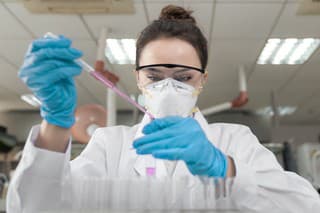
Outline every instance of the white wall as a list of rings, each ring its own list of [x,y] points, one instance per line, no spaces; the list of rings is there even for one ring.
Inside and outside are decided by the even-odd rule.
[[[299,144],[307,142],[319,142],[320,130],[320,125],[296,125],[292,126],[281,126],[277,128],[273,128],[271,131],[271,135],[272,141],[281,142],[291,140],[293,140],[295,144]]]
[[[246,125],[250,127],[253,132],[257,135],[260,141],[267,142],[277,142],[292,141],[298,145],[302,143],[309,142],[319,142],[320,132],[320,125],[287,125],[283,124],[276,128],[272,127],[272,120],[252,113],[246,113],[242,111],[233,111],[229,112],[224,112],[207,117],[210,122],[223,122],[238,123]]]

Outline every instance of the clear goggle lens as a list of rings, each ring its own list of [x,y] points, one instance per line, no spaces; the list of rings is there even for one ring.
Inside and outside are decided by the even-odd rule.
[[[203,77],[203,73],[198,70],[200,69],[185,66],[181,65],[176,65],[172,67],[160,66],[156,66],[150,65],[152,66],[144,66],[141,68],[137,69],[138,73],[139,81],[143,86],[146,86],[163,80],[169,78],[171,78],[182,83],[187,84],[196,88],[202,85]],[[177,88],[180,86],[176,84]]]

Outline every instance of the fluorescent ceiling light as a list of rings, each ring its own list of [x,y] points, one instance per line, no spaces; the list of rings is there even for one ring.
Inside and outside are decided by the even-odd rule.
[[[22,96],[21,94],[21,99],[27,103],[35,107],[40,107],[41,103],[33,94],[23,94]]]
[[[294,113],[296,111],[297,107],[293,106],[281,106],[277,107],[277,108],[279,115],[279,116],[283,116],[290,115]],[[257,111],[258,114],[271,117],[272,116],[274,115],[274,112],[271,106],[267,106],[267,107],[262,108],[258,110]]]
[[[273,38],[269,39],[259,57],[257,64],[288,64],[293,65],[298,64],[302,64],[310,58],[310,57],[319,46],[320,44],[320,39],[309,38],[301,39],[293,38],[283,39]]]
[[[106,45],[105,54],[109,61],[113,64],[133,64],[135,63],[136,51],[136,40],[134,39],[107,39],[106,41]]]

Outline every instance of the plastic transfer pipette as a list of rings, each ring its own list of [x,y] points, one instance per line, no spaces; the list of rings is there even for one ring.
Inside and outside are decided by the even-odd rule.
[[[95,78],[113,91],[119,96],[131,104],[136,107],[141,111],[148,115],[151,118],[149,119],[154,119],[154,117],[151,113],[147,112],[145,108],[138,103],[125,93],[120,90],[119,89],[116,85],[105,77],[99,72],[97,71],[91,66],[83,60],[82,59],[78,59],[74,61],[78,64],[86,71]],[[58,36],[50,32],[49,32],[45,34],[45,37],[58,38]]]

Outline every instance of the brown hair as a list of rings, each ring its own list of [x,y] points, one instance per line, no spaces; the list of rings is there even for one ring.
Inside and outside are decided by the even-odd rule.
[[[181,7],[172,5],[168,5],[162,9],[161,13],[158,20],[155,20],[144,29],[140,34],[137,41],[136,46],[136,66],[139,67],[139,61],[141,53],[144,47],[150,42],[157,39],[162,38],[177,38],[185,41],[191,44],[195,49],[198,55],[201,62],[202,69],[205,69],[207,65],[208,55],[207,45],[207,41],[201,31],[196,24],[196,21],[193,16],[191,16],[192,11],[186,10]]]

